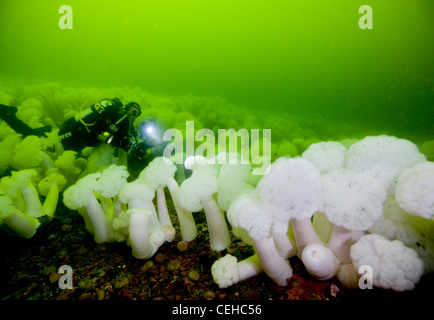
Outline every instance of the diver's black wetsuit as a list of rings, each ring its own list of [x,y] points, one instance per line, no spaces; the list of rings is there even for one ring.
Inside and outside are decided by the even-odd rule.
[[[79,151],[86,147],[94,147],[105,141],[100,135],[104,133],[111,134],[110,142],[113,146],[123,148],[127,147],[134,132],[133,121],[141,112],[140,107],[135,103],[128,104],[125,108],[120,100],[116,98],[110,101],[114,102],[104,108],[93,105],[91,107],[81,119],[74,117],[65,121],[60,128],[58,134],[65,149],[70,150]],[[51,126],[47,126],[33,129],[16,117],[18,108],[12,106],[8,106],[0,104],[0,119],[4,120],[15,132],[21,134],[25,137],[31,135],[35,135],[39,137],[45,137],[45,134],[52,130]],[[130,112],[131,108],[136,108],[136,113],[133,118]]]
[[[162,146],[157,146],[151,143],[146,139],[139,135],[133,125],[134,120],[141,114],[141,108],[137,103],[131,102],[125,105],[117,98],[113,99],[103,99],[78,115],[65,121],[59,129],[59,133],[60,141],[66,150],[73,150],[79,152],[86,147],[94,147],[103,143],[109,144],[116,148],[121,148],[127,152],[128,160],[128,164],[137,169],[144,168],[154,156],[159,156],[162,151]],[[2,119],[13,129],[24,137],[31,135],[35,135],[39,137],[46,137],[45,133],[51,132],[51,126],[33,129],[16,117],[17,107],[0,105],[0,119]]]
[[[80,150],[85,147],[93,147],[105,141],[100,135],[106,132],[113,134],[110,144],[119,147],[124,148],[127,144],[130,138],[131,133],[134,132],[133,123],[132,123],[135,118],[129,117],[123,108],[123,104],[118,99],[114,99],[113,104],[108,106],[103,109],[97,109],[94,104],[88,113],[81,120],[74,118],[69,119],[64,122],[59,130],[59,134],[62,143],[65,149]],[[116,129],[110,129],[115,125]],[[119,122],[120,118],[124,120]]]

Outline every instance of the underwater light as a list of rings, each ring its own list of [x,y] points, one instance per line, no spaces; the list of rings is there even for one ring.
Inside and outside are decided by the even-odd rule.
[[[155,132],[156,130],[154,126],[150,125],[149,125],[145,127],[145,131],[147,134],[151,134]]]
[[[155,119],[148,119],[141,124],[139,130],[144,140],[148,142],[149,144],[153,145],[157,145],[162,142],[162,138],[160,132],[154,120]]]

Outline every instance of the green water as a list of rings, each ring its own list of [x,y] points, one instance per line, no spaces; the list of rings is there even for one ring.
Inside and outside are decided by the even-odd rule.
[[[296,1],[284,0],[189,0],[141,0],[43,0],[0,0],[0,78],[5,86],[22,86],[49,81],[75,87],[139,87],[146,92],[174,97],[188,94],[201,97],[223,97],[231,107],[246,107],[244,113],[254,114],[265,110],[285,116],[297,115],[337,130],[342,128],[342,124],[365,128],[367,132],[386,133],[421,141],[432,140],[434,136],[434,81],[434,0],[335,1],[317,0]],[[373,12],[373,29],[359,29],[359,7],[365,4],[371,5]],[[73,29],[59,29],[59,6],[69,4],[73,10]]]

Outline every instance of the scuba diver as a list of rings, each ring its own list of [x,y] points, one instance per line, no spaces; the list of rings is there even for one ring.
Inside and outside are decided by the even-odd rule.
[[[86,147],[94,147],[102,143],[109,144],[116,148],[120,148],[126,151],[128,158],[128,164],[134,167],[144,167],[156,156],[162,154],[162,140],[158,130],[154,119],[148,118],[140,124],[136,130],[133,125],[134,121],[141,115],[141,108],[139,104],[135,102],[131,102],[125,105],[117,98],[112,99],[101,99],[101,100],[82,112],[80,111],[76,116],[65,121],[61,126],[58,133],[60,141],[65,149],[79,152]],[[4,120],[9,126],[24,137],[31,135],[35,135],[39,137],[44,137],[46,133],[50,132],[52,128],[49,126],[33,129],[16,117],[18,109],[12,106],[7,106],[0,104],[0,119]]]

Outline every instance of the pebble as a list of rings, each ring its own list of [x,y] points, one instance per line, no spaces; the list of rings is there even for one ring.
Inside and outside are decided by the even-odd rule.
[[[120,277],[119,280],[118,278],[114,284],[114,288],[116,289],[119,289],[123,287],[124,287],[129,284],[129,279],[126,277]]]
[[[336,285],[332,284],[329,288],[329,292],[331,297],[336,298],[338,295],[340,291],[338,287]]]
[[[95,293],[86,292],[82,294],[78,297],[78,300],[88,300],[93,299],[93,298],[95,295]]]
[[[142,272],[146,272],[154,266],[154,264],[152,260],[148,260],[148,262],[147,260],[141,268]]]
[[[210,291],[207,291],[203,293],[203,298],[208,300],[212,300],[216,297],[215,296],[214,292]]]
[[[83,279],[81,279],[78,283],[78,287],[85,290],[91,290],[95,288],[95,281],[93,279],[85,278]]]
[[[54,283],[58,281],[62,276],[63,275],[57,272],[52,272],[54,273],[51,273],[49,277],[50,283]]]
[[[200,276],[198,272],[194,270],[193,270],[191,271],[190,271],[188,275],[191,280],[195,281],[199,280]]]
[[[227,250],[227,253],[232,254],[236,251],[234,248],[227,247],[229,248],[225,249]]]
[[[104,300],[105,294],[104,290],[97,290],[96,295],[97,293],[97,300]]]
[[[179,243],[178,241],[177,247],[180,252],[183,252],[187,250],[188,248],[188,243],[186,241],[182,240]]]
[[[221,300],[224,300],[226,297],[226,293],[222,293],[217,297]]]
[[[174,271],[180,269],[181,265],[181,263],[179,261],[175,260],[170,260],[167,266],[167,269],[170,271]]]
[[[57,268],[54,266],[50,266],[46,268],[44,272],[45,275],[51,275],[53,273],[57,272]]]
[[[60,294],[56,297],[56,300],[67,300],[71,299],[70,295],[75,292],[75,288],[71,289],[69,289],[61,290]]]
[[[164,261],[165,257],[165,255],[161,253],[160,253],[156,255],[155,260],[156,262],[160,263]]]

